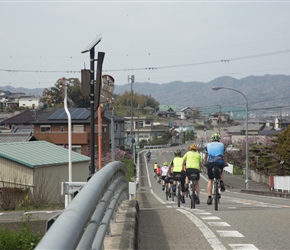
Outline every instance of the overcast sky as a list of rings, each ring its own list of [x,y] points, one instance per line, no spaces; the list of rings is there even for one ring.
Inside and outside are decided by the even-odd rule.
[[[103,73],[113,76],[117,85],[128,83],[128,76],[135,75],[135,82],[167,83],[177,80],[188,82],[196,81],[207,82],[221,76],[231,76],[238,79],[251,75],[280,74],[290,75],[290,1],[193,1],[189,2],[175,1],[82,1],[78,2],[66,1],[0,1],[0,37],[1,41],[0,60],[0,86],[10,85],[14,87],[39,88],[51,88],[59,78],[80,77],[80,69],[90,68],[89,53],[82,54],[83,49],[100,34],[103,39],[95,48],[96,58],[98,52],[105,52],[103,67]]]

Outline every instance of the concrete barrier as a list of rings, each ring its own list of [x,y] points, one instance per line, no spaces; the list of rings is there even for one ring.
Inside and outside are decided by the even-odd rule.
[[[124,200],[120,205],[117,212],[115,213],[114,220],[111,221],[110,226],[111,230],[111,234],[107,235],[104,241],[104,249],[123,249],[138,250],[138,233],[139,211],[139,205],[137,200]]]

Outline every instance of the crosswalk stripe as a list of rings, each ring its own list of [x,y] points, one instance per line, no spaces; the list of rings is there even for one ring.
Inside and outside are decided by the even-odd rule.
[[[256,248],[256,246],[252,244],[229,244],[230,247],[234,250],[258,250],[258,248]]]
[[[209,222],[207,223],[211,226],[216,226],[227,227],[231,226],[227,223],[225,222]]]
[[[230,230],[225,231],[221,231],[217,230],[217,233],[219,233],[221,237],[244,237],[242,234],[237,231],[228,231]]]

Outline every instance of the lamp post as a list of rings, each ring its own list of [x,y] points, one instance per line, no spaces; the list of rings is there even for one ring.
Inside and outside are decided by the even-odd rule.
[[[247,191],[249,187],[248,172],[249,168],[248,170],[248,100],[246,96],[241,92],[237,90],[232,88],[222,87],[212,87],[213,90],[217,91],[221,89],[225,89],[230,90],[237,92],[243,96],[245,98],[246,102],[246,163],[245,180],[245,188]]]
[[[130,135],[131,145],[131,149],[134,156],[134,160],[135,158],[135,156],[133,150],[134,152],[134,144],[135,142],[133,136],[134,123],[133,122],[133,83],[135,83],[135,76],[133,75],[132,74],[130,78],[128,75],[128,81],[132,80],[131,81],[131,130]]]

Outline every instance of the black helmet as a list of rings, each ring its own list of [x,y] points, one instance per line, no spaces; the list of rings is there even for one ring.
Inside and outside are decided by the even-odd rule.
[[[181,156],[181,152],[178,148],[175,152],[175,156]]]

